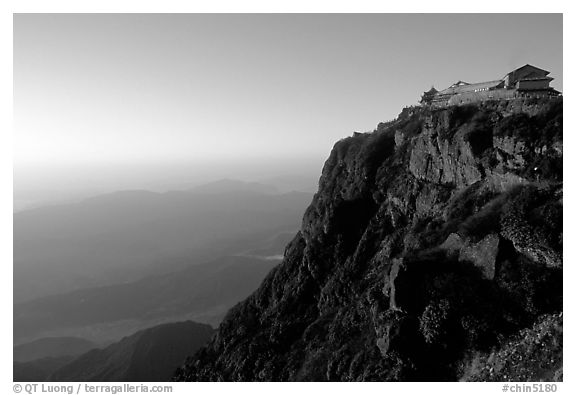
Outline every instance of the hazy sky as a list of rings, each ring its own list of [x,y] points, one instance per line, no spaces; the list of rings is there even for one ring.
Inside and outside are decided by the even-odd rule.
[[[335,142],[357,130],[370,131],[380,122],[394,118],[404,106],[416,103],[422,91],[433,85],[441,89],[458,80],[473,82],[496,79],[527,62],[550,71],[555,89],[562,90],[562,18],[561,14],[441,15],[369,14],[310,15],[129,14],[18,14],[14,18],[15,165],[28,167],[101,165],[219,161],[255,161],[325,159]]]

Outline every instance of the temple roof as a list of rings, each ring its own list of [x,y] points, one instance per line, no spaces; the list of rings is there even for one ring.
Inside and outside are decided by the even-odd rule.
[[[526,80],[532,81],[543,80],[552,81],[554,78],[546,76],[539,77],[537,76],[531,76],[529,77],[524,77],[520,80],[524,81],[528,81]]]
[[[469,92],[473,92],[480,89],[488,89],[495,88],[504,82],[501,80],[493,80],[495,81],[490,81],[478,83],[461,85],[454,84],[450,87],[439,92],[440,95],[451,95],[461,93]]]
[[[469,83],[459,80],[459,81],[451,85],[450,88],[461,86],[470,85]]]
[[[541,75],[548,75],[550,72],[546,70],[533,66],[529,64],[527,64],[514,70],[506,74],[506,76],[513,74],[524,73],[528,74],[529,73],[533,73],[535,72]]]

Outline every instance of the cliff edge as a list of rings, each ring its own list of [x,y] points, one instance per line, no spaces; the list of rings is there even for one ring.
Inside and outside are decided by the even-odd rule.
[[[324,166],[317,193],[304,216],[301,230],[286,248],[284,262],[272,270],[255,293],[230,310],[211,342],[192,357],[176,372],[175,380],[209,381],[372,380],[443,380],[561,380],[562,369],[562,100],[526,99],[435,109],[420,107],[405,109],[396,120],[380,125],[373,133],[357,134],[337,142]]]

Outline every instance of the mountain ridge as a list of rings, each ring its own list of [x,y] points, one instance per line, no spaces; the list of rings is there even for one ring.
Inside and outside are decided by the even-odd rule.
[[[214,331],[211,326],[190,321],[159,325],[155,327],[139,331],[116,342],[102,349],[95,349],[80,356],[59,368],[48,377],[46,381],[167,381],[170,377],[172,371],[182,360],[187,353],[192,353],[207,341],[212,335]]]
[[[96,344],[85,339],[77,337],[46,337],[28,343],[20,344],[14,347],[13,353],[14,357],[14,361],[21,362],[26,362],[47,357],[75,356],[96,347]]]
[[[94,326],[103,325],[101,337],[106,335],[106,326],[130,320],[140,323],[140,327],[146,327],[159,320],[175,320],[179,317],[187,317],[195,315],[224,314],[227,309],[250,294],[278,261],[244,256],[228,256],[202,264],[192,265],[185,269],[161,275],[151,276],[134,282],[84,289],[63,294],[53,295],[14,305],[14,331],[20,337],[35,337],[56,332],[77,333],[85,326],[92,336],[96,336]],[[125,330],[117,330],[125,333],[133,326],[128,326]],[[190,287],[194,287],[192,292],[185,292]],[[93,340],[105,341],[106,338]]]
[[[218,193],[173,192],[161,194],[150,192],[126,192],[106,195],[76,204],[35,209],[14,214],[14,301],[19,302],[66,291],[130,281],[155,273],[172,271],[172,266],[205,262],[223,255],[237,253],[248,248],[238,241],[245,240],[252,245],[273,232],[297,229],[300,224],[299,215],[313,197],[310,193],[269,194],[245,189],[236,193],[232,189],[222,190]]]

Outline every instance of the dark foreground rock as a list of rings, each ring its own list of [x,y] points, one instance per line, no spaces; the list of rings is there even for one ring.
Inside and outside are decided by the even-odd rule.
[[[301,230],[287,247],[284,261],[269,274],[257,291],[230,311],[210,343],[190,358],[175,376],[175,380],[274,380],[444,380],[505,380],[512,371],[520,372],[514,380],[551,380],[560,378],[561,351],[547,369],[538,369],[531,361],[539,358],[532,345],[513,340],[562,312],[562,101],[530,100],[436,109],[408,108],[394,121],[381,125],[372,133],[355,135],[337,143],[325,164],[318,191],[305,214]],[[510,349],[527,357],[515,358],[511,369],[491,367],[494,374],[486,374],[494,360],[508,361]],[[561,345],[561,321],[549,335],[556,351]]]

